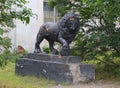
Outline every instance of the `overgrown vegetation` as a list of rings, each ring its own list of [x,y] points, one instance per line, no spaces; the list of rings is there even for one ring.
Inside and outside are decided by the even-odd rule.
[[[15,27],[14,20],[18,19],[19,20],[20,20],[25,23],[28,24],[30,20],[30,17],[34,16],[33,15],[32,11],[31,9],[26,7],[26,4],[29,2],[26,0],[0,0],[0,66],[2,66],[6,65],[6,64],[9,59],[14,59],[10,57],[11,55],[11,54],[10,50],[9,50],[11,46],[11,42],[9,38],[7,38],[9,37],[4,35],[9,32],[9,29],[13,29],[11,28]]]
[[[100,65],[99,63],[102,63],[104,70],[101,67],[97,71],[102,74],[103,72],[107,72],[107,74],[111,74],[111,76],[116,76],[114,77],[120,76],[120,63],[115,59],[120,59],[120,19],[120,10],[119,12],[120,6],[120,1],[118,0],[49,0],[49,4],[52,6],[55,6],[58,10],[58,12],[62,15],[66,13],[68,11],[73,11],[79,13],[78,17],[79,16],[81,24],[80,30],[74,42],[74,46],[72,50],[71,55],[78,55],[82,57],[83,59],[83,60],[91,62],[90,61],[90,60],[95,61],[100,61],[100,62],[95,65],[99,66]],[[104,71],[99,70],[101,69]],[[101,58],[102,56],[102,60]]]
[[[119,25],[120,19],[120,10],[119,12],[120,6],[120,1],[116,0],[79,0],[49,0],[49,4],[52,6],[54,6],[57,8],[61,15],[67,12],[68,11],[72,11],[79,12],[79,16],[81,24],[80,31],[78,35],[76,37],[75,43],[75,47],[73,48],[77,48],[79,52],[79,56],[80,55],[84,57],[84,59],[88,59],[93,58],[98,54],[104,55],[106,59],[108,57],[110,58],[115,57],[119,57],[120,55],[120,34],[120,29]],[[106,56],[106,52],[109,52],[107,51],[111,51],[111,54],[107,54]]]
[[[120,81],[120,67],[113,64],[113,63],[118,64],[120,64],[120,58],[114,58],[112,61],[112,63],[108,62],[105,62],[103,58],[100,56],[98,57],[101,59],[95,60],[97,59],[91,60],[87,60],[82,62],[84,63],[91,64],[95,65],[95,76],[96,82],[98,80],[113,81]]]

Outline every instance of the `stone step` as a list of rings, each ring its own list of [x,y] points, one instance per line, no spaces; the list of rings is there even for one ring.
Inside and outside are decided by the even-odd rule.
[[[16,61],[15,72],[17,74],[27,76],[25,75],[30,75],[38,77],[45,77],[47,79],[55,81],[59,83],[66,83],[64,82],[71,83],[76,83],[80,81],[87,81],[94,80],[95,78],[95,70],[94,65],[83,64],[79,62],[79,63],[74,62],[76,63],[71,62],[72,60],[69,59],[70,57],[71,58],[70,56],[64,57],[66,59],[67,57],[68,61],[64,60],[63,62],[61,58],[57,58],[60,56],[56,56],[52,55],[53,56],[48,55],[44,55],[28,54],[30,55],[23,57],[25,58],[21,58]],[[27,58],[27,57],[31,57],[32,58]],[[73,58],[77,58],[79,57],[75,57]],[[55,62],[54,59],[51,58],[55,58]],[[46,58],[47,56],[47,60]],[[71,63],[69,63],[67,62],[69,62]],[[34,56],[35,55],[37,56]],[[33,58],[35,59],[32,59]],[[41,59],[42,58],[44,59]]]
[[[16,64],[15,71],[17,74],[27,76],[25,75],[30,75],[38,77],[45,77],[46,79],[53,80],[60,83],[63,82],[67,82],[72,83],[72,75],[70,73],[69,66],[70,65],[59,62],[43,61],[31,59],[27,59],[23,58],[18,60],[17,60]]]
[[[34,59],[39,60],[48,61],[52,61],[66,63],[81,63],[82,59],[80,56],[64,56],[54,55],[46,54],[34,53],[30,53],[21,57],[23,58]]]

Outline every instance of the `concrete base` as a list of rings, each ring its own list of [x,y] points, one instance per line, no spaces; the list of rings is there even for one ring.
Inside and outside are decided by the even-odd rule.
[[[75,83],[81,81],[85,81],[94,80],[95,76],[95,70],[93,65],[81,64],[82,59],[78,56],[62,56],[52,55],[36,54],[28,54],[24,56],[16,61],[16,63],[15,70],[16,74],[25,75],[31,75],[39,77],[45,77],[47,79],[55,81],[59,83],[66,83],[64,82]]]

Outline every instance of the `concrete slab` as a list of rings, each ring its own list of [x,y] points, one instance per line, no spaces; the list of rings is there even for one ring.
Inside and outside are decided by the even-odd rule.
[[[81,63],[82,59],[78,56],[63,56],[53,55],[37,54],[28,54],[24,56],[16,61],[15,72],[17,74],[27,76],[25,75],[30,75],[38,77],[45,77],[47,79],[55,81],[59,83],[66,83],[64,82],[71,83],[76,83],[80,81],[85,81],[94,80],[95,78],[95,69],[93,65],[83,64]]]

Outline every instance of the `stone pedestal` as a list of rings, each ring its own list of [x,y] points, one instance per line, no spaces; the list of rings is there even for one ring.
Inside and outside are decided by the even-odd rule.
[[[95,76],[95,70],[93,65],[83,64],[81,63],[82,59],[78,56],[63,56],[53,55],[37,54],[28,54],[24,56],[17,60],[16,63],[15,70],[16,74],[25,75],[31,75],[39,77],[45,77],[47,79],[55,81],[59,83],[66,83],[64,82],[75,83],[81,81],[85,81],[94,80]]]

